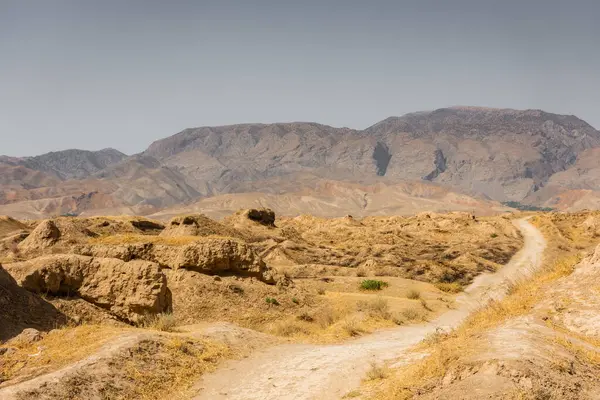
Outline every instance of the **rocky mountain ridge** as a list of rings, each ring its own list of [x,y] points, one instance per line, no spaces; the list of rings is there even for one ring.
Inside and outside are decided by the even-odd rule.
[[[492,109],[477,107],[453,107],[388,118],[362,131],[307,122],[264,124],[245,124],[215,127],[191,128],[151,144],[143,153],[128,157],[112,148],[95,152],[70,150],[21,159],[0,157],[0,212],[9,214],[26,209],[27,215],[68,212],[155,213],[173,207],[180,209],[188,204],[214,196],[242,195],[246,193],[277,195],[292,194],[300,199],[306,190],[319,197],[323,182],[338,182],[342,187],[357,183],[369,188],[378,185],[392,186],[409,182],[419,182],[482,201],[494,202],[515,201],[538,205],[553,203],[565,208],[573,207],[578,202],[555,198],[566,191],[585,190],[587,200],[576,207],[594,203],[599,190],[593,172],[600,164],[591,154],[600,146],[600,132],[575,116],[559,115],[537,110]],[[339,194],[327,198],[326,202],[340,202]],[[295,204],[304,200],[284,200]],[[294,213],[303,212],[294,207]],[[385,208],[394,207],[386,202]]]

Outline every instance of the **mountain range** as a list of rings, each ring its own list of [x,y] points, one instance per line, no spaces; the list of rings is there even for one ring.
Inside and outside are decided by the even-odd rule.
[[[239,125],[191,128],[153,143],[142,153],[130,156],[113,149],[96,151],[68,150],[21,158],[0,156],[0,213],[22,218],[37,218],[62,214],[135,214],[162,217],[192,211],[219,216],[241,207],[268,206],[283,214],[347,215],[400,214],[426,210],[443,211],[460,210],[489,213],[507,210],[501,203],[510,201],[528,205],[566,210],[600,207],[600,132],[576,116],[551,114],[540,110],[495,109],[476,107],[451,107],[388,118],[364,130],[337,128],[310,122]]]

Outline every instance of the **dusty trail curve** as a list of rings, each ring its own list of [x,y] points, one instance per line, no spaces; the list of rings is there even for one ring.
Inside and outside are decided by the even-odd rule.
[[[273,347],[241,361],[230,362],[215,373],[205,376],[198,385],[199,391],[194,400],[217,400],[221,399],[238,400],[265,400],[338,399],[351,390],[357,387],[373,361],[380,362],[400,359],[408,350],[437,329],[450,329],[459,325],[470,313],[491,299],[499,299],[505,295],[510,281],[520,277],[527,277],[541,264],[542,254],[546,244],[542,234],[525,219],[513,221],[524,237],[524,247],[497,273],[480,275],[457,299],[457,307],[426,324],[383,330],[356,340],[337,345],[284,345]]]

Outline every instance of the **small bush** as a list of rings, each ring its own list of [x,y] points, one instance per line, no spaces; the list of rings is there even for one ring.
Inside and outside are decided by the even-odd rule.
[[[322,287],[318,289],[317,292],[320,295],[325,295],[326,292],[324,288],[323,289]]]
[[[498,236],[498,234],[494,233],[493,233],[489,236],[492,238],[497,238]]]
[[[404,316],[408,321],[412,321],[417,320],[422,318],[422,314],[417,310],[413,308],[409,308],[402,311],[402,316]]]
[[[170,313],[163,313],[159,314],[147,316],[141,324],[144,328],[153,329],[166,332],[171,332],[175,331],[177,323],[176,319],[174,315]]]
[[[298,304],[300,303],[298,299],[294,297],[293,296],[292,301],[293,303]]]
[[[359,336],[362,332],[363,334],[364,330],[360,328],[358,321],[354,319],[349,319],[345,321],[344,321],[342,325],[342,327],[346,333],[350,336],[354,337],[355,336]]]
[[[267,297],[266,299],[266,303],[268,304],[277,306],[281,304],[275,298]]]
[[[412,289],[414,290],[410,290],[407,294],[407,297],[408,299],[417,300],[421,298],[421,296],[420,291]]]
[[[319,310],[316,314],[314,318],[317,322],[321,328],[325,329],[334,323],[338,318],[334,310],[328,307]]]
[[[364,290],[381,290],[384,288],[389,286],[390,285],[386,282],[378,280],[363,280],[360,285],[360,288]]]
[[[372,317],[386,319],[390,319],[391,317],[389,310],[389,305],[387,299],[378,298],[373,300],[367,301],[361,301],[357,302],[357,310],[366,312]]]
[[[273,330],[276,335],[288,337],[303,334],[307,335],[310,334],[310,330],[305,325],[300,322],[296,321],[282,321],[274,326]]]
[[[376,380],[381,380],[386,378],[389,374],[389,369],[384,366],[378,365],[377,363],[373,362],[372,362],[369,370],[367,373],[367,379],[371,381]]]

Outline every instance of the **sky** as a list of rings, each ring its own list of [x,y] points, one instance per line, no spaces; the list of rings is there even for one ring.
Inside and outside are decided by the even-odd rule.
[[[257,122],[313,121],[338,127],[365,128],[389,116],[456,105],[466,105],[523,109],[534,108],[564,114],[574,114],[600,129],[600,2],[593,0],[417,0],[411,1],[303,0],[207,1],[119,0],[0,0],[0,155],[27,156],[69,148],[96,150],[110,146],[129,154],[143,151],[151,142],[191,127]]]

